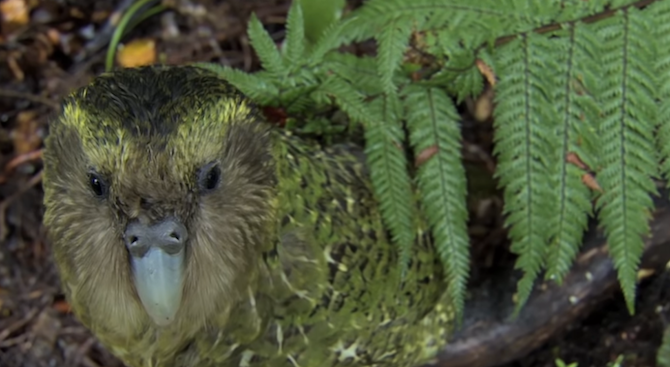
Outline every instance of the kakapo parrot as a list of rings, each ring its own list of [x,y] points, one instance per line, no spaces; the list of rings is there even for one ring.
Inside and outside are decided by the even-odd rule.
[[[62,286],[74,314],[109,350],[130,367],[242,367],[417,366],[430,361],[447,340],[455,315],[445,294],[444,270],[432,241],[419,232],[405,273],[398,264],[398,251],[382,221],[361,148],[351,144],[324,145],[268,123],[252,101],[217,74],[196,66],[152,66],[119,70],[103,74],[64,99],[60,114],[51,122],[44,152],[44,219]]]

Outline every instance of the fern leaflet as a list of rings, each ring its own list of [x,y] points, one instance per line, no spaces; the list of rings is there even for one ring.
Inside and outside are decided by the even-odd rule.
[[[573,155],[590,167],[595,167],[595,151],[587,149],[594,146],[597,139],[594,129],[590,128],[598,119],[598,110],[594,96],[598,95],[596,88],[600,67],[597,61],[598,40],[592,26],[579,23],[567,26],[566,37],[555,41],[557,46],[553,55],[558,61],[556,65],[558,78],[555,90],[556,112],[560,119],[557,129],[557,140],[559,144],[553,157],[552,172],[555,190],[554,202],[551,206],[554,210],[550,220],[550,244],[547,265],[546,279],[555,279],[559,284],[569,270],[582,242],[583,233],[587,226],[588,216],[592,210],[590,189],[582,182],[582,177],[586,172],[569,160],[568,156]]]
[[[525,303],[533,287],[533,283],[544,264],[546,251],[548,229],[547,220],[552,214],[551,178],[549,174],[548,163],[554,149],[555,139],[556,115],[552,106],[551,96],[554,84],[547,71],[552,70],[552,48],[556,46],[549,39],[534,33],[520,35],[519,39],[507,45],[497,61],[500,67],[501,79],[497,85],[496,98],[498,105],[495,111],[495,153],[498,157],[497,175],[504,190],[506,222],[512,242],[511,251],[519,255],[515,266],[525,272],[518,284],[518,294],[517,313]]]
[[[365,134],[366,144],[365,151],[371,174],[371,180],[380,203],[381,210],[384,221],[392,233],[393,241],[399,248],[400,254],[399,260],[403,275],[408,265],[412,246],[414,242],[412,187],[407,167],[407,161],[402,143],[404,135],[400,119],[400,102],[397,95],[384,95],[370,103],[370,109],[372,113],[372,119],[365,124]]]
[[[446,270],[449,293],[456,307],[458,315],[462,315],[469,267],[469,240],[467,228],[466,178],[461,159],[460,128],[458,124],[459,117],[453,104],[446,92],[438,88],[427,88],[420,86],[405,89],[408,98],[404,100],[410,134],[410,142],[417,153],[435,149],[436,153],[420,166],[417,177],[423,206],[438,250]]]
[[[603,113],[599,131],[601,139],[600,164],[603,168],[596,176],[605,193],[596,201],[600,217],[629,311],[634,312],[636,275],[644,245],[642,236],[649,234],[648,218],[654,205],[649,194],[657,192],[651,176],[656,174],[657,164],[652,133],[655,123],[657,107],[654,100],[656,87],[653,67],[654,43],[649,36],[652,31],[649,19],[644,17],[635,8],[630,8],[603,22],[598,34],[603,38],[604,55],[600,60],[605,73],[602,99]]]

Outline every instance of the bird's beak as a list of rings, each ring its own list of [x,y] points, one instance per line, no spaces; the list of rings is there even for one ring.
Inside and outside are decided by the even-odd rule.
[[[173,322],[180,305],[182,296],[184,271],[185,248],[188,235],[186,227],[180,222],[173,218],[168,218],[149,226],[134,220],[127,227],[124,235],[126,245],[130,255],[131,263],[135,286],[140,299],[147,313],[158,326],[166,326]]]

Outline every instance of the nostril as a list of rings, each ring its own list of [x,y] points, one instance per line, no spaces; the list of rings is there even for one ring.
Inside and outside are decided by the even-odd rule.
[[[129,239],[129,244],[133,245],[134,244],[140,239],[136,236],[130,236]]]
[[[178,232],[174,231],[169,234],[169,236],[170,238],[176,240],[176,241],[180,241],[180,236]]]

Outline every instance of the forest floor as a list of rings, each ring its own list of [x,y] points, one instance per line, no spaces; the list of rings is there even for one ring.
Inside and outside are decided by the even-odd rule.
[[[41,168],[40,151],[50,118],[59,107],[59,100],[71,90],[85,84],[94,76],[103,71],[106,48],[112,33],[107,19],[119,16],[118,10],[126,9],[132,1],[37,0],[0,0],[0,367],[122,367],[75,318],[62,295],[41,222],[42,210]],[[258,68],[258,63],[246,37],[246,21],[253,10],[278,42],[283,38],[285,17],[289,3],[285,0],[206,0],[197,2],[208,11],[202,15],[194,5],[191,14],[155,16],[144,21],[125,38],[126,49],[120,61],[130,66],[134,60],[159,60],[172,65],[194,61],[210,61],[223,63],[249,71]],[[511,367],[554,366],[556,357],[568,362],[578,362],[580,367],[603,366],[623,355],[625,366],[655,366],[655,355],[666,323],[663,315],[670,301],[668,274],[662,273],[648,277],[642,282],[636,315],[630,316],[619,293],[614,293],[578,322],[565,326],[565,330],[528,355],[505,366]],[[504,233],[500,228],[500,220],[482,220],[471,228],[477,239],[489,239],[475,244],[480,254],[492,247],[505,248]],[[504,262],[511,267],[511,256],[474,256],[474,266],[482,277],[486,275],[487,264]],[[500,209],[493,204],[494,215],[499,219]],[[479,148],[490,152],[490,142]],[[471,146],[482,145],[481,141],[473,141]],[[500,201],[490,197],[484,200]]]

